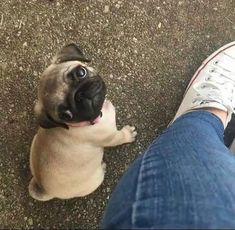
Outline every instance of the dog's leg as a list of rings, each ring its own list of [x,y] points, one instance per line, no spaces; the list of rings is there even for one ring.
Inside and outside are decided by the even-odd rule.
[[[43,189],[37,184],[34,178],[32,178],[29,185],[29,192],[31,196],[32,197],[37,200],[42,201],[49,201],[47,200],[53,199],[53,197],[45,193]]]
[[[126,143],[130,143],[134,141],[135,141],[135,137],[137,134],[136,130],[135,132],[135,127],[127,125],[128,126],[124,126],[121,130],[117,130],[111,137],[105,140],[104,147],[115,146],[120,145]]]

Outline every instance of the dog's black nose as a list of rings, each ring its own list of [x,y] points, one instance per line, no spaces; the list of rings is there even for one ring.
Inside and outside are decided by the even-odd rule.
[[[98,81],[87,82],[87,83],[83,85],[83,87],[78,90],[75,95],[75,100],[78,101],[82,99],[82,98],[86,98],[91,99],[97,95],[102,89],[102,82],[101,82],[97,80]]]
[[[92,82],[92,83],[89,87],[89,89],[85,92],[88,98],[90,97],[91,98],[101,91],[102,87],[102,82],[101,82],[97,80],[97,81]]]

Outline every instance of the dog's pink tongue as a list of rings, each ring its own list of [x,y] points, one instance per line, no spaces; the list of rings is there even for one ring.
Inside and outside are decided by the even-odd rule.
[[[99,122],[101,118],[101,116],[99,116],[92,122],[95,124]]]

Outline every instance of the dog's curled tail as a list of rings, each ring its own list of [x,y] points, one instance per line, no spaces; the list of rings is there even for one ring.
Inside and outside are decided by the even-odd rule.
[[[42,201],[47,201],[51,199],[53,199],[53,197],[46,193],[45,192],[36,182],[34,178],[32,178],[29,184],[29,193],[31,197],[37,200]]]

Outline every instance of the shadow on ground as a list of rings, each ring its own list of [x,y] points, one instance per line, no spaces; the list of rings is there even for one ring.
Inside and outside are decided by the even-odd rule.
[[[7,0],[1,0],[0,9],[0,112],[0,228],[43,228],[47,229],[84,228],[97,228],[106,204],[114,187],[126,168],[146,147],[154,139],[173,117],[180,102],[185,88],[191,77],[203,59],[213,51],[222,45],[233,40],[235,35],[235,2],[231,0],[179,0],[99,0],[95,1],[87,0],[72,1],[68,0],[31,0],[27,1]],[[29,197],[27,188],[30,177],[28,158],[30,145],[37,128],[32,110],[36,95],[37,83],[40,75],[56,51],[65,44],[71,42],[78,42],[93,59],[93,64],[99,69],[107,84],[109,97],[117,107],[118,125],[131,124],[136,126],[139,134],[136,143],[106,150],[104,155],[108,166],[105,180],[102,186],[94,193],[84,198],[79,198],[66,201],[54,200],[44,203],[37,202]]]

